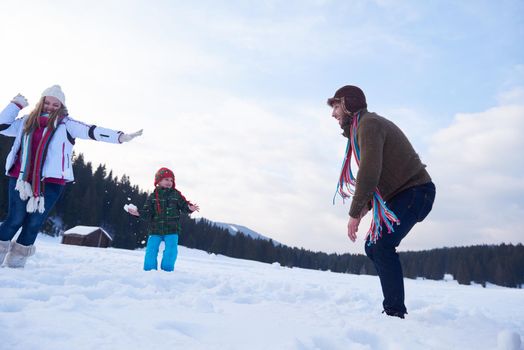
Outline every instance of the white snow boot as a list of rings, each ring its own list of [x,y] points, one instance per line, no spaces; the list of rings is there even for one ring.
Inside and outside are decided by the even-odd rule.
[[[11,241],[0,241],[0,266],[3,264],[5,257],[7,254],[9,250]]]
[[[5,258],[5,262],[8,267],[15,268],[24,268],[27,258],[34,255],[36,249],[34,245],[26,246],[20,244],[16,242],[12,242],[10,249]]]

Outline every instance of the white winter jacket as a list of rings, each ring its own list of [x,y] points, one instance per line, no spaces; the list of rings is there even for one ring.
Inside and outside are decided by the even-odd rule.
[[[92,125],[88,125],[73,119],[68,116],[61,121],[49,143],[47,155],[44,161],[42,173],[43,178],[54,178],[63,179],[67,182],[74,180],[72,165],[72,150],[76,138],[87,139],[112,143],[120,143],[118,139],[121,132]],[[10,103],[0,114],[0,134],[16,138],[6,160],[6,175],[15,162],[21,146],[24,121],[28,116],[16,119],[20,109],[16,104]]]

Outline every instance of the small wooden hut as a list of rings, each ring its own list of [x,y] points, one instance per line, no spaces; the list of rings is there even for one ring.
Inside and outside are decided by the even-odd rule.
[[[68,230],[63,233],[62,244],[66,244],[84,246],[97,247],[101,247],[105,248],[111,246],[112,240],[111,236],[104,230],[100,227],[86,226],[76,226]]]

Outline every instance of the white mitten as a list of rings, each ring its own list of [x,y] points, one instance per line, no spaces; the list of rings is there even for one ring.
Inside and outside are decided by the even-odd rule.
[[[128,134],[124,134],[124,133],[119,136],[119,140],[121,143],[130,141],[136,137],[141,136],[143,132],[143,129],[140,130],[134,133]]]
[[[132,211],[137,211],[137,207],[133,204],[125,204],[124,206],[124,210],[128,213],[130,208]]]
[[[130,214],[136,216],[140,216],[140,214],[138,212],[137,207],[133,204],[128,204],[124,205],[124,210]]]
[[[22,95],[20,94],[18,94],[10,101],[16,104],[22,108],[22,109],[28,106],[28,102],[26,98]]]

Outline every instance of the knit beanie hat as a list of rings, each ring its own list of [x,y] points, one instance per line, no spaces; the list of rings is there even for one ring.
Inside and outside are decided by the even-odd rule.
[[[59,85],[54,85],[44,90],[42,94],[42,98],[48,96],[57,98],[61,103],[64,107],[65,105],[65,95]]]
[[[334,97],[328,99],[327,104],[332,107],[335,102],[341,102],[344,111],[349,114],[357,112],[362,109],[367,107],[366,99],[364,93],[361,89],[356,86],[346,85],[336,91]]]
[[[165,167],[161,167],[156,173],[154,182],[155,188],[161,180],[165,178],[172,178],[173,180],[173,190],[175,187],[175,177],[173,171]]]

